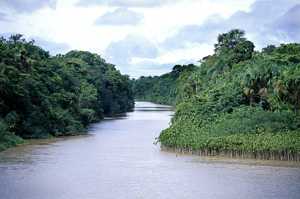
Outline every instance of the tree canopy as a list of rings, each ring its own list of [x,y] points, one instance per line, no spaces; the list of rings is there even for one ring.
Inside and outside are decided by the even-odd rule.
[[[176,103],[176,99],[181,97],[181,91],[185,85],[184,84],[185,81],[189,76],[192,72],[196,70],[197,66],[192,64],[187,65],[175,65],[170,73],[167,73],[161,76],[147,77],[141,77],[133,82],[133,87],[134,95],[137,100],[141,100],[150,101],[158,103],[173,105]]]
[[[83,51],[72,51],[64,55],[50,56],[48,52],[35,45],[33,41],[27,41],[20,35],[13,35],[8,39],[0,38],[0,148],[5,148],[6,145],[13,144],[15,140],[20,141],[17,137],[28,138],[38,138],[52,136],[56,136],[77,134],[84,131],[85,127],[92,122],[98,121],[106,115],[112,115],[125,112],[131,110],[134,104],[133,94],[129,77],[121,74],[112,64],[107,63],[99,55]]]
[[[169,84],[174,85],[177,92],[167,101],[176,102],[176,112],[170,127],[162,132],[158,139],[162,146],[185,149],[224,151],[234,151],[254,153],[264,152],[281,154],[297,154],[300,150],[300,44],[293,43],[289,44],[283,44],[279,46],[269,45],[260,52],[254,51],[254,44],[246,39],[244,31],[238,30],[233,30],[218,36],[214,54],[207,56],[201,60],[200,66],[190,73],[176,85],[166,79],[166,83],[154,81],[151,87],[165,88]],[[156,92],[156,99],[165,97],[167,92]],[[145,89],[145,96],[149,96],[148,92],[154,91]],[[156,78],[163,79],[164,75]],[[139,83],[135,89],[139,90]],[[175,70],[181,67],[174,66]]]

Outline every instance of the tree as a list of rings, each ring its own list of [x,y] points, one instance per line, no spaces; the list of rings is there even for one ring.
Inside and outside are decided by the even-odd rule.
[[[224,33],[219,35],[217,40],[218,42],[215,46],[215,50],[216,56],[226,57],[227,59],[226,61],[230,67],[234,64],[243,61],[247,60],[251,58],[255,47],[253,43],[245,38],[245,32],[241,30],[237,29],[235,29],[228,32],[229,33]]]
[[[87,125],[103,118],[105,114],[111,115],[132,110],[134,104],[132,91],[128,76],[123,75],[98,55],[89,52],[81,51],[71,51],[65,55],[60,55],[51,57],[48,52],[35,45],[33,40],[28,42],[19,34],[11,36],[8,40],[0,38],[0,119],[1,125],[0,146],[2,142],[6,145],[8,136],[16,140],[15,134],[23,138],[35,138],[75,134],[82,132]],[[111,103],[103,103],[108,98]],[[111,110],[106,113],[105,110]]]

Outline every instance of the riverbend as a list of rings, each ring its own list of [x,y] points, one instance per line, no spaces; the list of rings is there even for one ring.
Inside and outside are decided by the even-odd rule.
[[[160,131],[168,126],[173,113],[170,107],[146,102],[137,102],[135,110],[125,116],[114,118],[108,118],[101,122],[90,127],[88,135],[47,141],[40,141],[10,149],[0,154],[0,198],[7,199],[114,199],[152,199],[156,198],[163,199],[213,199],[217,198],[228,199],[252,199],[256,198],[273,199],[287,198],[292,199],[298,199],[300,194],[300,169],[298,165],[292,164],[259,161],[231,160],[185,155],[161,151],[159,146],[153,144]]]

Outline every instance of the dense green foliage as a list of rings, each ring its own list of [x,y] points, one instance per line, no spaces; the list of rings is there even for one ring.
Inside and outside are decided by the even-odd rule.
[[[300,153],[300,44],[283,44],[278,47],[268,46],[260,52],[254,51],[254,45],[244,37],[244,31],[234,30],[218,36],[218,41],[215,47],[215,53],[202,59],[200,67],[185,80],[180,99],[177,103],[175,116],[170,127],[162,132],[158,140],[163,146],[174,148],[201,150],[234,151],[252,152],[269,151],[287,151],[291,153]]]
[[[177,65],[173,67],[172,71],[161,76],[157,76],[151,77],[153,76],[145,77],[143,76],[136,80],[134,80],[133,87],[134,95],[137,100],[151,101],[157,103],[173,105],[176,103],[177,99],[181,97],[180,93],[181,93],[182,86],[191,73],[196,70],[196,66],[192,64],[187,65]]]
[[[112,115],[128,111],[132,109],[134,104],[131,83],[128,76],[121,75],[113,65],[107,63],[99,55],[88,52],[80,51],[72,51],[64,55],[59,55],[52,57],[46,51],[35,45],[33,41],[28,42],[22,39],[21,35],[15,35],[7,40],[1,37],[0,42],[0,150],[10,145],[18,144],[20,141],[19,137],[24,138],[39,138],[53,136],[70,135],[77,134],[84,131],[85,127],[92,122],[102,119],[106,115]]]

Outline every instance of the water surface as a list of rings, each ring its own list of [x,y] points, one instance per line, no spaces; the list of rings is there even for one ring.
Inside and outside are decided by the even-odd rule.
[[[10,149],[0,154],[0,199],[152,199],[156,198],[163,199],[213,199],[217,198],[228,199],[253,199],[257,198],[272,199],[299,199],[300,194],[300,165],[270,162],[266,163],[258,161],[242,161],[238,160],[230,161],[218,158],[205,158],[194,156],[177,155],[173,153],[164,152],[160,151],[159,147],[153,144],[160,131],[168,126],[173,113],[169,107],[145,102],[137,102],[135,111],[119,118],[108,118],[100,123],[92,125],[87,136],[83,136],[49,141],[39,141],[33,144]]]

